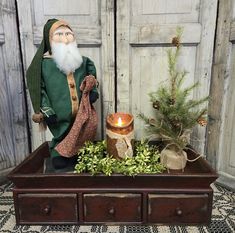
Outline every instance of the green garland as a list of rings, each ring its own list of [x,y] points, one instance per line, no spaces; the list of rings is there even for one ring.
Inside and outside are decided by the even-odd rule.
[[[102,141],[97,143],[87,142],[85,143],[84,147],[79,150],[78,155],[78,162],[75,167],[75,173],[90,173],[93,175],[102,173],[108,176],[114,173],[122,174],[130,176],[134,176],[138,174],[149,173],[162,173],[166,168],[159,162],[160,158],[159,152],[156,146],[151,146],[146,142],[137,142],[135,145],[135,156],[131,157],[127,157],[122,160],[118,160],[107,154],[106,145],[106,141]]]

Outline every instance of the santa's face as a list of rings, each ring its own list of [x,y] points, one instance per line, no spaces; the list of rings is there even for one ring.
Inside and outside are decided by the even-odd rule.
[[[52,40],[53,41],[57,43],[59,43],[59,42],[67,44],[72,42],[75,41],[74,33],[68,28],[68,27],[62,26],[60,27],[53,33]]]
[[[55,31],[52,36],[51,41],[52,57],[60,70],[67,75],[72,72],[73,72],[78,68],[79,68],[83,61],[75,40],[74,33],[67,27],[62,26],[55,30]]]

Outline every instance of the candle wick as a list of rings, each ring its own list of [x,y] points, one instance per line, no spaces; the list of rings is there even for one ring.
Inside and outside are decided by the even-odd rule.
[[[120,116],[118,119],[118,123],[117,124],[118,126],[122,126],[122,120]]]

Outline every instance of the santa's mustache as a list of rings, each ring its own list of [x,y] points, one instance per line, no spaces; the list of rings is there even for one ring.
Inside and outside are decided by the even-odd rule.
[[[78,68],[79,68],[82,63],[82,57],[75,41],[67,44],[63,43],[53,42],[53,40],[51,45],[52,51],[52,56],[59,69],[66,74],[70,74],[68,73],[73,72]]]

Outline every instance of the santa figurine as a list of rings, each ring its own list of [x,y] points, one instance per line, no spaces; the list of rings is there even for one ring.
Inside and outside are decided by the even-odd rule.
[[[33,120],[41,125],[46,124],[49,128],[53,136],[53,138],[49,145],[52,164],[56,170],[64,168],[73,161],[76,161],[76,155],[80,147],[88,140],[93,140],[95,136],[97,127],[97,115],[92,105],[99,97],[97,90],[96,71],[94,63],[87,57],[81,55],[76,43],[74,33],[68,23],[62,20],[50,19],[45,25],[43,31],[43,39],[26,73],[28,87],[34,111]]]

